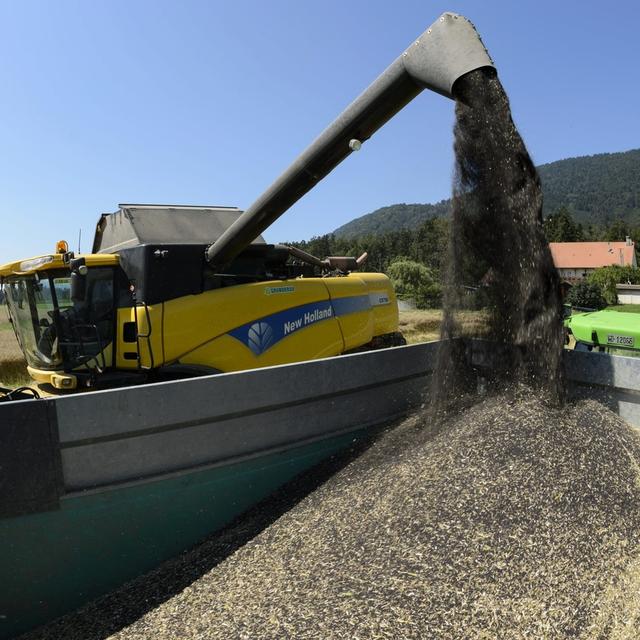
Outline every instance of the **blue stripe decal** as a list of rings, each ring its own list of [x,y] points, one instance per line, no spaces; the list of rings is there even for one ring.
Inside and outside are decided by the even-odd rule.
[[[261,318],[231,330],[227,333],[247,346],[257,357],[263,353],[283,339],[302,329],[321,321],[329,319],[335,316],[340,316],[365,310],[371,307],[368,294],[330,300],[324,300],[290,308]]]
[[[334,310],[336,316],[341,316],[370,309],[371,305],[369,295],[363,295],[359,296],[355,296],[333,299],[332,302]]]

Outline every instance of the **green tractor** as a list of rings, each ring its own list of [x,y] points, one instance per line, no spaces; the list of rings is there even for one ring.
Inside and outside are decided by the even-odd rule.
[[[626,312],[608,308],[598,311],[592,311],[575,313],[565,318],[564,324],[569,336],[573,336],[575,340],[575,349],[585,351],[598,351],[632,356],[640,355],[640,313]]]

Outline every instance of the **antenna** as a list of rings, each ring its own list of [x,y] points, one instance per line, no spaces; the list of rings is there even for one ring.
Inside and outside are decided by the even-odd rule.
[[[82,230],[83,229],[79,228],[78,243],[78,254],[82,253],[81,252],[81,244]]]

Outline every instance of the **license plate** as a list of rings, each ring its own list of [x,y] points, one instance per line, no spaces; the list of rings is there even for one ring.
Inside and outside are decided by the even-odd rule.
[[[607,334],[607,343],[610,344],[626,346],[633,347],[634,345],[634,338],[631,336],[625,336],[613,334]]]

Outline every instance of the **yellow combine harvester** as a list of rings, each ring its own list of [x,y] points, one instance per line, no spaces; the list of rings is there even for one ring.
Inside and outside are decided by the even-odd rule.
[[[338,355],[348,352],[404,344],[398,329],[398,306],[390,282],[383,274],[357,272],[366,256],[320,259],[290,247],[269,245],[260,238],[263,231],[425,88],[452,98],[454,81],[474,69],[494,67],[472,24],[461,16],[445,13],[361,94],[244,213],[234,208],[143,205],[122,205],[117,212],[100,217],[91,254],[75,256],[62,241],[53,254],[0,266],[0,275],[13,325],[34,380],[60,390],[141,382],[240,370]]]
[[[234,371],[337,355],[345,352],[401,344],[403,338],[397,333],[398,313],[394,292],[386,275],[354,272],[360,265],[354,258],[329,258],[323,261],[290,247],[268,245],[259,236],[222,270],[211,267],[204,256],[207,246],[200,238],[216,239],[243,213],[234,208],[139,205],[121,205],[118,212],[100,217],[91,255],[75,256],[62,241],[55,253],[2,266],[0,272],[12,323],[33,379],[61,390]]]

